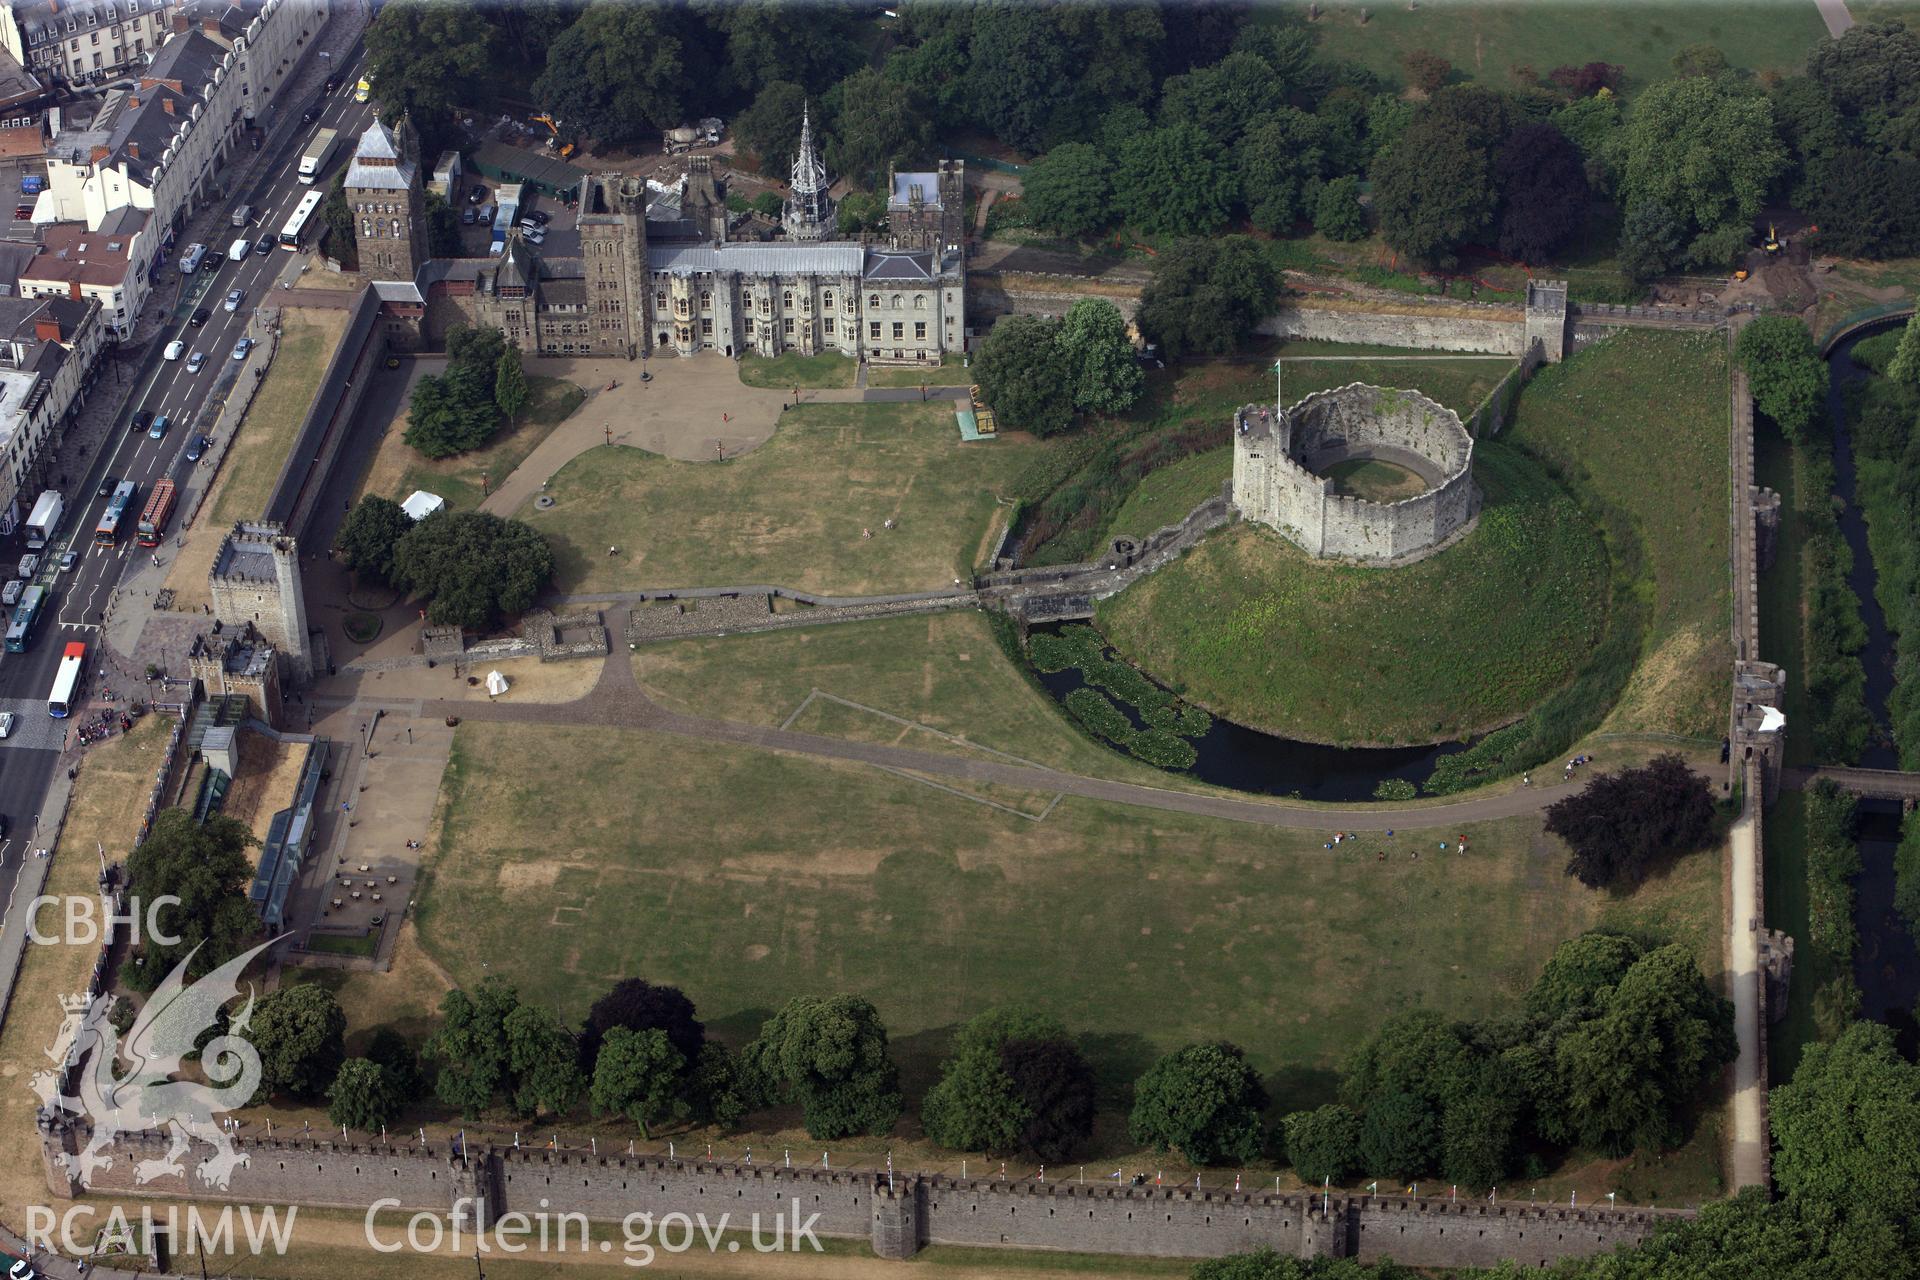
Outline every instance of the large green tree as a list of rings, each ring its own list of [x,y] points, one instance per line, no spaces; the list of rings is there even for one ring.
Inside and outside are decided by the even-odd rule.
[[[902,166],[924,163],[933,147],[933,124],[924,99],[913,86],[891,80],[879,71],[869,68],[855,72],[839,88],[841,104],[833,134],[827,142],[826,162],[833,173],[857,185],[876,190],[884,185],[889,165]]]
[[[1130,1139],[1161,1151],[1176,1150],[1192,1164],[1205,1165],[1231,1160],[1246,1162],[1256,1157],[1260,1147],[1260,1116],[1268,1100],[1258,1078],[1239,1047],[1224,1042],[1190,1045],[1162,1057],[1135,1084],[1135,1101],[1128,1124]]]
[[[1027,1009],[1002,1007],[973,1017],[954,1038],[951,1056],[943,1066],[941,1079],[927,1094],[922,1105],[922,1121],[930,1138],[952,1149],[1007,1153],[1013,1151],[1031,1114],[1002,1064],[1001,1049],[1010,1040],[1062,1038],[1065,1032],[1054,1019]]]
[[[1356,1171],[1361,1153],[1362,1132],[1359,1120],[1346,1106],[1327,1104],[1313,1110],[1291,1113],[1282,1122],[1288,1158],[1301,1179],[1310,1184],[1323,1184],[1329,1181],[1344,1181]]]
[[[726,85],[732,96],[748,96],[779,80],[792,81],[812,92],[822,92],[861,61],[861,43],[851,8],[842,0],[818,0],[809,4],[790,0],[733,0],[708,7],[711,22],[726,36]]]
[[[543,1007],[521,1004],[508,1014],[501,1025],[507,1041],[507,1063],[514,1082],[512,1101],[515,1111],[528,1118],[541,1113],[560,1115],[572,1110],[584,1093],[587,1085],[578,1065],[578,1048],[573,1034],[553,1015]]]
[[[334,540],[334,547],[344,565],[357,574],[378,583],[391,583],[394,571],[394,550],[400,538],[412,529],[414,521],[398,503],[379,495],[369,494],[362,498],[343,523]]]
[[[844,995],[832,997],[795,997],[768,1020],[743,1055],[748,1069],[773,1098],[799,1102],[806,1131],[815,1139],[837,1139],[862,1134],[881,1134],[891,1129],[901,1110],[897,1071],[891,1057],[886,1030],[872,1004],[863,997]]]
[[[800,85],[783,78],[765,84],[748,108],[733,121],[732,130],[737,152],[745,152],[756,158],[758,171],[763,175],[778,180],[786,180],[797,152],[803,118],[808,104],[807,91]]]
[[[1043,436],[1065,431],[1074,420],[1074,374],[1058,341],[1059,323],[1037,317],[1015,315],[998,320],[974,358],[973,373],[985,402],[993,408],[998,421],[1011,428],[1030,431]]]
[[[324,1095],[344,1059],[345,1014],[329,989],[310,983],[296,983],[265,994],[255,1004],[247,1036],[260,1055],[262,1078],[257,1101],[279,1093],[309,1101]]]
[[[481,629],[530,608],[554,575],[553,553],[545,538],[530,526],[486,513],[443,510],[421,519],[396,545],[394,555],[394,585],[428,599],[427,616],[432,622]]]
[[[1095,1112],[1095,1083],[1092,1067],[1080,1050],[1063,1036],[1011,1039],[1000,1047],[1001,1065],[1028,1114],[1015,1145],[1043,1161],[1063,1162],[1092,1135]]]
[[[327,1091],[329,1121],[334,1125],[369,1133],[383,1128],[397,1118],[403,1107],[402,1098],[384,1068],[367,1058],[350,1058],[342,1063]]]
[[[1638,941],[1623,935],[1594,931],[1561,942],[1536,979],[1526,997],[1527,1010],[1555,1023],[1563,1018],[1591,1016],[1645,951]]]
[[[1208,235],[1226,225],[1240,194],[1237,176],[1226,152],[1194,125],[1179,125],[1156,129],[1129,139],[1117,153],[1114,180],[1115,202],[1125,222],[1149,235]]]
[[[1855,1022],[1833,1043],[1809,1043],[1791,1081],[1772,1090],[1770,1113],[1776,1145],[1772,1171],[1780,1189],[1814,1218],[1834,1229],[1847,1227],[1897,1235],[1908,1251],[1920,1246],[1920,1221],[1913,1212],[1920,1203],[1920,1067],[1900,1054],[1891,1029],[1878,1023]]]
[[[1287,234],[1299,220],[1313,216],[1310,200],[1316,195],[1325,164],[1322,146],[1326,128],[1319,119],[1295,108],[1283,107],[1259,116],[1236,146],[1235,158],[1250,223],[1257,229],[1273,234]]]
[[[130,854],[127,863],[131,897],[150,904],[165,896],[177,897],[180,902],[156,907],[157,933],[179,939],[165,945],[144,929],[131,963],[121,969],[122,979],[137,991],[152,991],[183,958],[193,953],[187,976],[196,978],[240,954],[259,932],[259,919],[246,896],[254,871],[245,850],[257,843],[247,826],[219,813],[198,824],[188,810],[167,807],[158,814],[147,837]]]
[[[1757,318],[1742,328],[1734,351],[1747,376],[1756,407],[1775,421],[1790,438],[1805,441],[1822,431],[1829,372],[1804,324],[1793,316],[1771,315]]]
[[[1054,337],[1067,367],[1075,408],[1112,415],[1125,411],[1137,401],[1144,387],[1144,377],[1128,335],[1126,319],[1112,302],[1102,298],[1083,298],[1071,304]]]
[[[1188,125],[1225,146],[1235,145],[1253,122],[1282,99],[1280,78],[1267,62],[1251,52],[1239,51],[1229,55],[1217,64],[1170,78],[1163,84],[1159,116],[1164,126]]]
[[[1372,167],[1373,205],[1383,236],[1394,249],[1417,260],[1441,266],[1452,266],[1460,245],[1483,238],[1490,229],[1498,195],[1491,178],[1489,152],[1458,129],[1416,120],[1393,145],[1376,157]]]
[[[1617,197],[1629,212],[1648,201],[1663,206],[1681,219],[1687,264],[1711,267],[1724,265],[1747,245],[1752,223],[1788,161],[1766,98],[1729,78],[1690,77],[1656,83],[1636,98],[1618,149]]]
[[[415,383],[410,400],[408,426],[403,437],[406,443],[428,458],[447,457],[482,446],[497,429],[501,418],[494,399],[493,374],[454,365],[445,374],[423,376]]]
[[[688,10],[675,6],[626,3],[622,0],[596,0],[552,43],[545,70],[533,85],[533,96],[556,116],[608,146],[629,147],[655,138],[662,130],[675,127],[707,105],[716,77],[697,21]]]
[[[1021,204],[1032,224],[1068,236],[1082,236],[1100,230],[1112,221],[1111,163],[1095,145],[1083,142],[1064,142],[1030,165],[1022,179]]]
[[[384,118],[410,117],[419,125],[449,120],[458,107],[476,102],[496,52],[496,33],[476,7],[458,0],[394,0],[381,6],[364,36],[370,78]]]
[[[1353,175],[1344,175],[1325,183],[1320,190],[1312,211],[1314,231],[1333,241],[1350,241],[1362,238],[1366,233],[1365,212],[1359,200],[1359,181]]]
[[[1678,1145],[1688,1113],[1705,1086],[1735,1055],[1731,1004],[1709,988],[1689,950],[1676,943],[1653,950],[1636,962],[1610,992],[1599,1015],[1559,1038],[1554,1051],[1555,1086],[1543,1105],[1542,1121],[1549,1137],[1613,1154]]]
[[[1245,237],[1182,240],[1159,258],[1140,302],[1135,322],[1148,340],[1159,344],[1168,357],[1229,354],[1252,337],[1256,326],[1267,317],[1278,296],[1279,280],[1260,245]]]
[[[441,1002],[439,1025],[425,1046],[425,1056],[435,1069],[435,1092],[440,1101],[470,1119],[477,1118],[510,1083],[506,1020],[520,1005],[516,988],[500,977],[488,977],[472,992],[457,988],[446,993]]]
[[[690,1064],[698,1058],[705,1043],[705,1025],[697,1018],[694,1003],[677,987],[652,983],[637,977],[622,980],[592,1004],[579,1036],[583,1067],[591,1070],[603,1038],[616,1027],[637,1031],[661,1030],[675,1049]]]
[[[591,1086],[591,1101],[596,1114],[622,1114],[639,1128],[644,1139],[657,1124],[687,1112],[682,1093],[688,1063],[661,1030],[636,1031],[616,1026],[605,1035],[597,1055]]]
[[[509,421],[516,421],[527,407],[531,392],[523,367],[521,353],[518,347],[509,347],[501,353],[494,367],[494,398],[497,409]]]

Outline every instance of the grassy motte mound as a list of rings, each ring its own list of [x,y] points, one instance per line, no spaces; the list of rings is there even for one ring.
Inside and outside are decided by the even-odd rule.
[[[1098,623],[1120,651],[1189,698],[1230,719],[1291,737],[1351,745],[1444,741],[1512,720],[1568,679],[1599,636],[1606,613],[1607,559],[1601,539],[1572,497],[1524,453],[1487,441],[1476,450],[1475,476],[1486,498],[1479,526],[1457,545],[1407,567],[1367,568],[1316,561],[1269,529],[1247,524],[1235,526],[1101,606]]]

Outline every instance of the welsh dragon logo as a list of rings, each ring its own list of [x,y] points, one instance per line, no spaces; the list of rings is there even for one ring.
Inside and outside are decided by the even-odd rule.
[[[255,1004],[250,983],[245,1006],[231,1018],[226,1032],[209,1040],[200,1050],[200,1067],[208,1082],[172,1079],[198,1038],[215,1025],[220,1009],[239,996],[239,975],[275,938],[223,964],[193,984],[184,979],[196,948],[180,961],[148,999],[123,1042],[109,1020],[110,995],[64,1002],[70,1012],[60,1038],[49,1052],[56,1068],[37,1073],[30,1083],[44,1105],[91,1121],[91,1138],[82,1151],[57,1157],[82,1186],[90,1186],[94,1170],[113,1167],[112,1147],[118,1135],[164,1128],[171,1136],[165,1157],[135,1162],[135,1184],[186,1172],[181,1160],[196,1139],[213,1148],[213,1154],[195,1166],[195,1174],[206,1186],[226,1190],[234,1170],[250,1161],[214,1117],[250,1103],[263,1075],[258,1051],[244,1035]],[[60,1092],[67,1063],[81,1063],[75,1074],[77,1096]]]

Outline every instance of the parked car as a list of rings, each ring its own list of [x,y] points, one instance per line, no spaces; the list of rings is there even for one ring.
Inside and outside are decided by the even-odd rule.
[[[207,358],[205,351],[196,351],[188,357],[186,366],[189,373],[196,373],[205,365]]]
[[[243,337],[236,342],[232,351],[232,360],[240,361],[245,359],[254,345],[254,339]]]
[[[185,353],[186,348],[183,341],[177,339],[170,341],[163,352],[163,358],[168,361],[178,361]]]
[[[21,578],[31,580],[39,568],[41,557],[37,554],[29,553],[22,556],[17,567],[18,574]]]
[[[11,606],[17,603],[26,585],[24,579],[14,578],[6,583],[4,588],[0,588],[0,604]]]
[[[538,246],[544,244],[545,233],[536,227],[527,230],[524,234],[524,238],[531,244]]]
[[[551,222],[551,214],[541,210],[534,210],[527,215],[528,220],[543,228]]]
[[[132,430],[141,431],[150,426],[153,419],[153,414],[145,409],[136,411],[132,416],[131,423]]]
[[[460,212],[460,223],[465,226],[475,225],[478,220],[478,214],[472,206],[463,206]]]
[[[189,324],[193,327],[203,327],[211,316],[210,310],[204,307],[196,308],[190,317]]]
[[[207,274],[218,270],[221,264],[221,259],[217,254],[209,253],[204,255],[200,269]]]
[[[185,459],[190,462],[196,462],[202,457],[210,441],[206,435],[197,433],[189,440],[184,455]]]
[[[476,205],[482,203],[487,197],[487,187],[481,183],[475,183],[468,188],[468,203]]]
[[[163,438],[171,422],[166,415],[161,414],[154,417],[148,431],[149,438],[156,440]]]
[[[15,220],[30,220],[32,216],[33,206],[29,204],[21,204],[16,206],[14,213]]]
[[[109,497],[118,483],[113,476],[105,476],[98,487],[96,497]]]
[[[72,570],[78,561],[80,553],[74,549],[68,549],[61,554],[58,561],[58,570],[63,573]]]
[[[245,300],[245,289],[236,288],[229,291],[225,298],[224,309],[230,313],[237,312]]]

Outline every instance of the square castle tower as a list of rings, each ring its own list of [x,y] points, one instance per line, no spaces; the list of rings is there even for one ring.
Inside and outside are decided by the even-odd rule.
[[[225,627],[251,628],[283,657],[291,683],[299,686],[312,677],[313,655],[299,570],[297,541],[276,522],[241,522],[224,538],[209,577],[213,616]]]

